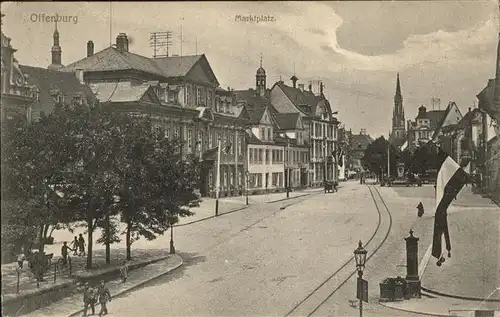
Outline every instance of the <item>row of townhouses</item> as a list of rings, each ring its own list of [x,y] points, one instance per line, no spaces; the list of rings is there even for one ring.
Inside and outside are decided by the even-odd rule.
[[[183,141],[183,154],[198,156],[202,165],[199,188],[203,196],[213,196],[215,192],[218,141],[229,150],[222,153],[220,179],[222,196],[241,194],[247,187],[251,193],[281,191],[287,188],[301,188],[321,185],[324,180],[338,179],[338,120],[333,115],[330,105],[323,92],[323,85],[303,87],[294,74],[289,85],[281,80],[270,86],[261,60],[255,75],[255,87],[247,90],[222,89],[206,55],[149,58],[129,51],[129,38],[122,32],[116,37],[116,44],[94,53],[94,43],[88,40],[84,57],[66,66],[61,64],[62,53],[57,25],[53,35],[52,62],[47,69],[21,65],[15,60],[11,39],[2,34],[2,104],[2,120],[20,115],[30,120],[37,120],[42,112],[49,113],[56,102],[91,104],[98,102],[117,111],[146,115],[155,119],[155,124],[164,128],[166,137],[179,138]]]
[[[397,82],[392,124],[392,131],[389,139],[392,145],[403,150],[407,147],[411,152],[421,144],[434,140],[458,163],[462,165],[470,173],[476,176],[475,189],[488,195],[496,201],[500,201],[500,143],[499,132],[500,110],[500,36],[497,61],[496,79],[490,79],[486,87],[477,95],[478,103],[477,107],[469,107],[467,112],[463,114],[455,102],[450,101],[445,110],[429,110],[423,105],[418,108],[418,113],[414,120],[405,121],[404,111],[399,76]]]

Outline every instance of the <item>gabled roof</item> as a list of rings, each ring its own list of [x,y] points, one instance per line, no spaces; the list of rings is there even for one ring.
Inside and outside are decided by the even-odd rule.
[[[53,109],[55,102],[54,97],[49,93],[54,89],[58,90],[64,97],[65,103],[70,103],[75,95],[80,95],[84,97],[90,105],[91,104],[98,100],[90,88],[87,85],[81,84],[77,77],[72,73],[66,73],[42,68],[23,65],[19,65],[22,72],[26,75],[28,84],[37,86],[39,93],[39,102],[35,103],[32,109],[33,117],[35,118],[42,112],[49,114]]]
[[[280,130],[293,130],[297,129],[298,122],[300,119],[300,114],[298,113],[277,113],[273,114],[275,120]]]
[[[212,77],[212,80],[218,85],[220,85],[205,55],[204,54],[200,55],[174,56],[169,57],[157,58],[152,59],[160,71],[163,76],[168,77],[184,77],[189,76],[191,71],[196,64],[200,63],[208,73],[209,77]]]
[[[447,107],[443,114],[438,114],[434,119],[436,119],[437,123],[433,128],[433,118],[431,116],[431,128],[434,132],[432,138],[433,139],[434,139],[438,136],[442,129],[444,123],[446,119],[451,111],[451,109],[455,107],[460,113],[460,111],[457,106],[454,102],[450,102]],[[437,120],[439,116],[441,116],[439,120]],[[429,113],[431,112],[430,110]]]
[[[479,108],[484,110],[490,117],[495,118],[500,121],[500,109],[496,109],[493,101],[494,99],[495,88],[496,80],[494,79],[489,79],[487,86],[477,95],[479,102]]]
[[[446,110],[433,110],[427,112],[427,118],[431,119],[430,120],[430,129],[433,131],[435,131],[439,126],[446,116]]]
[[[247,130],[248,140],[247,138],[247,143],[250,144],[273,144],[276,142],[272,141],[265,141],[258,138],[251,130]]]
[[[249,124],[256,124],[260,123],[260,121],[266,109],[273,113],[277,111],[273,108],[268,99],[257,95],[255,90],[242,90],[238,91],[236,90],[232,91],[236,97],[236,103],[244,103],[245,109],[249,116]]]
[[[365,134],[353,134],[351,137],[351,149],[356,150],[362,150],[364,151],[368,146],[370,144],[374,141],[369,135]]]

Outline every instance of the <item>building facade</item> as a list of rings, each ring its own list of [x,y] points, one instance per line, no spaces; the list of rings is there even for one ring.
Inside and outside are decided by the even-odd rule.
[[[221,196],[242,194],[244,187],[244,162],[246,144],[245,131],[247,124],[246,111],[234,104],[232,94],[219,88],[219,83],[205,55],[164,57],[160,58],[149,58],[129,52],[129,41],[126,34],[120,33],[116,39],[116,44],[96,53],[93,52],[93,42],[88,41],[86,57],[80,60],[58,69],[62,72],[75,73],[80,80],[91,87],[101,103],[105,103],[119,111],[148,115],[154,120],[155,124],[163,128],[167,137],[181,140],[183,154],[198,157],[201,162],[200,191],[203,196],[215,196],[217,157],[216,149],[220,139],[222,147],[230,149],[221,155],[221,170],[220,174]]]
[[[323,94],[323,84],[319,83],[319,89],[314,93],[311,85],[305,91],[303,83],[297,86],[298,77],[294,76],[291,78],[292,86],[288,86],[282,81],[275,83],[270,91],[270,99],[273,106],[278,113],[298,113],[301,117],[304,128],[303,136],[304,141],[309,147],[309,164],[307,177],[309,186],[321,186],[325,180],[338,180],[338,165],[334,158],[334,154],[337,148],[337,138],[339,121],[333,115],[328,101]]]

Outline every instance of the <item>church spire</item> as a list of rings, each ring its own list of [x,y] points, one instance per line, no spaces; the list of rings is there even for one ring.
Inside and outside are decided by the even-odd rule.
[[[57,20],[55,23],[55,28],[53,34],[53,45],[51,49],[51,65],[47,68],[52,69],[57,69],[62,67],[61,60],[62,50],[60,46],[59,39],[59,33],[57,27]]]
[[[395,100],[402,100],[402,97],[400,83],[399,73],[398,71],[397,76],[396,91],[395,96]]]

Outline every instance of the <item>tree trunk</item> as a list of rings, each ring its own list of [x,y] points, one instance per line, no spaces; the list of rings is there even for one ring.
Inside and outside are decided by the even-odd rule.
[[[46,228],[44,228],[44,232],[43,237],[45,240],[48,236],[47,235],[50,225],[48,224],[43,226]]]
[[[131,260],[131,232],[132,224],[130,220],[127,221],[126,240],[126,258],[127,260]]]
[[[105,233],[106,241],[105,245],[106,259],[106,264],[110,264],[110,220],[109,213],[107,213],[105,219]]]
[[[41,225],[40,228],[38,240],[39,243],[38,248],[39,252],[42,253],[44,252],[44,234],[43,236],[44,230],[44,225]]]
[[[87,221],[88,232],[87,243],[88,248],[87,255],[87,263],[86,267],[87,269],[91,269],[92,267],[92,259],[93,233],[93,218],[90,216],[88,216]]]

